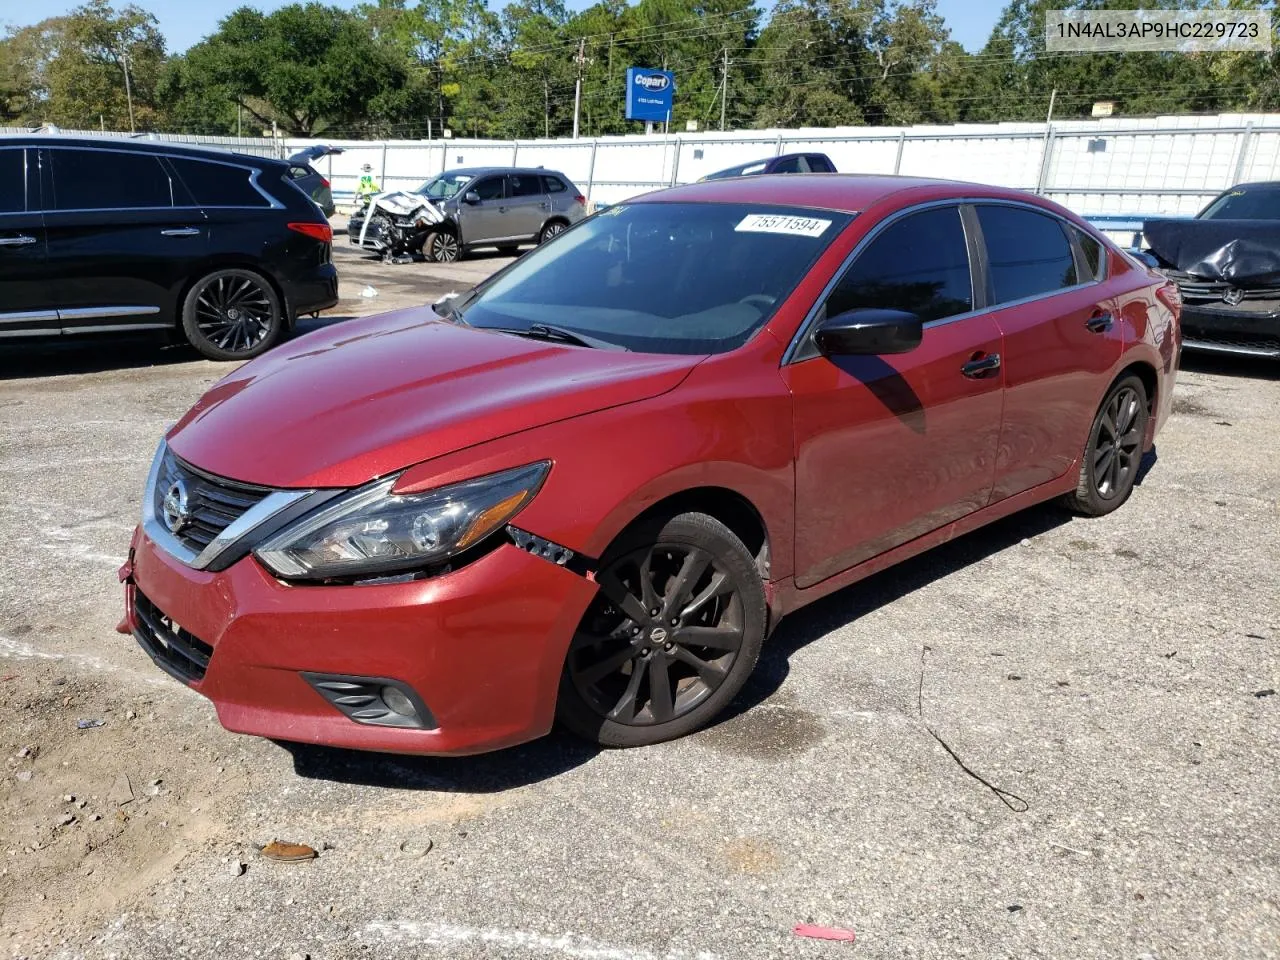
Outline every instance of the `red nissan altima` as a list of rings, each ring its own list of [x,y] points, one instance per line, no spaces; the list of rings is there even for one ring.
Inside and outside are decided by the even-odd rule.
[[[213,387],[167,435],[156,453],[123,579],[127,629],[161,668],[211,699],[227,729],[274,738],[401,753],[469,754],[540,737],[555,721],[605,745],[645,745],[686,734],[710,722],[744,685],[770,632],[787,613],[885,567],[1019,509],[1055,497],[1082,514],[1103,515],[1124,503],[1170,405],[1180,345],[1178,291],[1061,207],[1016,190],[896,177],[802,176],[714,181],[660,192],[606,210],[518,260],[463,297],[318,330],[246,364]]]

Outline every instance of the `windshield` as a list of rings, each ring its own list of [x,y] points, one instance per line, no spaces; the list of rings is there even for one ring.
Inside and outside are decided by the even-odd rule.
[[[1199,215],[1199,219],[1242,220],[1280,220],[1280,189],[1273,188],[1236,188],[1219,196]]]
[[[476,327],[526,331],[533,324],[553,325],[636,351],[681,354],[719,353],[741,346],[763,325],[823,251],[852,218],[850,214],[756,205],[653,202],[613,207],[586,220],[552,242],[525,255],[461,307],[462,321]]]
[[[709,174],[701,179],[705,180],[713,180],[731,178],[763,172],[767,165],[767,161],[758,161],[737,166]]]
[[[460,192],[473,179],[472,175],[453,172],[446,172],[424,183],[415,192],[433,199],[450,199]]]

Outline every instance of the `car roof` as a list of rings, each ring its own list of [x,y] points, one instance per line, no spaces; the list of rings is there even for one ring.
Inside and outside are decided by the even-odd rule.
[[[1259,181],[1257,182],[1247,182],[1234,185],[1221,192],[1224,193],[1229,193],[1233,191],[1246,189],[1253,190],[1264,190],[1273,191],[1280,190],[1280,181]]]
[[[180,154],[197,158],[226,161],[230,158],[260,166],[287,166],[287,161],[234,151],[214,149],[158,139],[145,139],[103,136],[97,137],[45,133],[13,136],[0,136],[0,146],[50,146],[81,147],[143,153],[170,154]]]
[[[788,174],[779,176],[747,177],[703,181],[647,194],[636,201],[643,202],[755,203],[856,213],[892,196],[902,194],[903,202],[920,202],[932,199],[967,198],[1013,199],[1057,210],[1057,206],[1024,191],[958,181],[884,175],[832,174]]]
[[[462,167],[446,169],[442,174],[459,174],[468,175],[473,177],[483,175],[500,174],[554,175],[564,178],[563,174],[556,170],[542,167],[489,166],[485,167]]]

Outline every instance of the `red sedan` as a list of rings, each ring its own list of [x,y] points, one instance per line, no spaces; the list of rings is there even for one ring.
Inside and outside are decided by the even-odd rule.
[[[518,743],[546,733],[556,721],[605,745],[643,745],[686,734],[710,722],[743,686],[768,635],[787,613],[916,553],[1032,504],[1055,498],[1084,515],[1107,514],[1130,496],[1143,456],[1169,412],[1180,345],[1178,291],[1061,207],[1018,191],[921,179],[804,175],[709,182],[656,193],[589,218],[458,299],[318,330],[243,366],[212,388],[160,443],[127,564],[125,624],[158,665],[211,699],[227,729],[269,737],[402,753],[464,754]]]

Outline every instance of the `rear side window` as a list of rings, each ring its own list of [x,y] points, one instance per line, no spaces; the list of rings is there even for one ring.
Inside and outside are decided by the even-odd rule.
[[[973,304],[970,265],[963,227],[958,207],[945,207],[912,214],[892,224],[876,237],[851,265],[827,300],[826,315],[831,316],[858,308],[880,308],[902,310],[914,313],[923,321],[936,320],[970,311]]]
[[[540,196],[543,192],[541,177],[537,175],[510,175],[508,179],[510,186],[509,196],[513,198],[533,196]]]
[[[834,167],[826,157],[821,155],[810,155],[807,159],[810,172],[825,173],[835,172]]]
[[[246,167],[175,156],[168,159],[198,205],[210,207],[267,207],[271,204],[251,183],[252,170]],[[304,177],[310,172],[306,167],[290,167],[289,175],[294,179],[299,179],[293,172],[300,169]]]
[[[1085,275],[1082,279],[1086,281],[1090,280],[1099,281],[1105,279],[1106,273],[1105,259],[1102,244],[1090,235],[1074,227],[1069,227],[1079,244],[1084,260]]]
[[[291,180],[300,180],[312,175],[313,171],[309,167],[297,165],[291,165],[288,170],[288,175]]]
[[[977,213],[985,242],[995,305],[1051,292],[1074,285],[1078,282],[1075,260],[1062,223],[1055,218],[1020,208],[1004,206],[977,206]]]
[[[25,212],[26,205],[24,148],[0,149],[0,214]]]
[[[545,191],[550,194],[566,192],[568,188],[564,182],[558,178],[553,176],[543,176],[543,182]]]
[[[155,155],[101,150],[61,149],[49,149],[53,179],[54,201],[51,208],[62,211],[77,210],[166,208],[173,206],[172,188],[169,177],[159,159]]]

